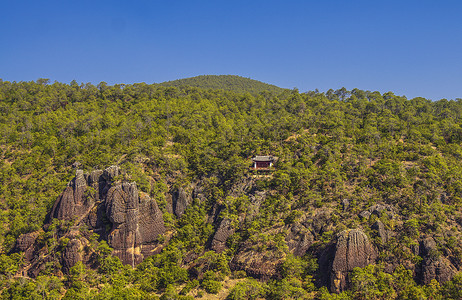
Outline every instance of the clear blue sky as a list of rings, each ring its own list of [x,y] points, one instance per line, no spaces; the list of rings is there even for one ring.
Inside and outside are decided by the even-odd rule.
[[[65,1],[18,1],[2,1],[0,13],[0,79],[11,81],[27,81],[45,78],[67,83],[74,79],[78,82],[109,83],[159,82],[205,74],[233,74],[251,78],[288,88],[298,87],[299,91],[336,89],[342,87],[384,92],[390,91],[411,98],[420,96],[435,100],[443,98],[452,99],[462,96],[462,1],[406,1],[357,1],[353,0],[281,1],[228,1],[213,0],[161,1]]]

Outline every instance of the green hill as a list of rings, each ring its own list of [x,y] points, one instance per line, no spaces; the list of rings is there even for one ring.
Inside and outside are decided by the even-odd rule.
[[[266,96],[186,86],[170,87],[144,83],[107,85],[48,83],[45,79],[34,82],[0,81],[0,299],[160,299],[255,299],[462,299],[462,101],[411,99],[389,93],[341,89],[325,93],[288,90]],[[252,170],[254,156],[273,156],[278,158],[271,169]]]
[[[181,79],[160,83],[161,86],[172,86],[176,87],[181,86],[190,86],[208,89],[219,89],[228,90],[236,92],[248,92],[253,94],[263,92],[261,91],[281,92],[285,89],[276,86],[248,78],[235,75],[201,75],[199,76]]]

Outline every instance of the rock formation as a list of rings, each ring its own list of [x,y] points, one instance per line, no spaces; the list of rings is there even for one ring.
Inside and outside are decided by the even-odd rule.
[[[346,288],[347,280],[347,274],[356,267],[362,268],[374,262],[377,256],[376,252],[364,232],[358,229],[351,230],[346,230],[340,233],[337,237],[330,273],[330,287],[332,292],[340,292]]]
[[[56,220],[70,224],[70,228],[64,232],[57,232],[56,239],[65,238],[69,240],[63,247],[61,256],[59,259],[65,273],[79,261],[88,262],[93,254],[87,250],[90,241],[79,233],[80,228],[85,228],[92,232],[98,233],[101,239],[106,240],[109,246],[114,249],[113,254],[121,259],[124,264],[135,265],[141,262],[145,257],[160,252],[157,237],[165,232],[162,214],[155,201],[145,194],[138,191],[136,183],[119,182],[115,180],[119,173],[118,167],[112,166],[103,171],[99,170],[86,174],[81,170],[77,170],[75,178],[71,181],[59,197],[54,205],[45,228],[48,229]],[[19,237],[16,244],[16,250],[25,252],[25,260],[31,265],[34,272],[29,272],[30,277],[36,275],[36,270],[40,270],[45,260],[37,259],[37,252],[42,250],[36,240],[38,233],[32,233]],[[46,253],[41,257],[49,257],[52,253]]]
[[[290,252],[297,256],[303,256],[309,248],[313,243],[314,239],[313,235],[309,229],[304,226],[300,224],[296,224],[291,227],[290,231],[285,240]]]
[[[183,188],[180,188],[173,193],[172,198],[173,210],[174,214],[178,217],[181,217],[184,212],[185,212],[186,208],[191,201],[188,197],[186,193]]]
[[[394,207],[390,205],[376,204],[367,209],[367,210],[362,211],[359,215],[363,218],[368,218],[373,214],[377,216],[379,216],[383,213],[385,213],[389,216],[393,218],[396,214]]]
[[[211,249],[219,253],[220,253],[226,249],[226,242],[229,237],[233,234],[235,230],[232,225],[232,220],[226,218],[221,221],[221,222],[219,226],[214,235],[211,246]]]
[[[372,225],[371,229],[376,230],[379,237],[380,237],[383,244],[388,242],[389,236],[389,232],[385,229],[385,225],[379,220],[378,220]]]
[[[423,259],[422,261],[420,279],[423,284],[429,284],[433,278],[435,279],[441,284],[452,279],[457,270],[449,260],[441,255],[438,250],[435,240],[431,237],[429,237],[421,241],[419,249],[420,249],[420,255]]]
[[[277,277],[279,273],[278,270],[284,258],[285,254],[277,249],[269,249],[261,250],[255,249],[254,245],[250,242],[246,242],[240,246],[236,254],[230,263],[231,270],[242,270],[246,272],[246,274],[255,278],[266,279]]]
[[[123,183],[111,187],[108,191],[105,204],[106,214],[112,224],[112,228],[108,235],[108,243],[114,250],[113,254],[117,256],[126,264],[136,265],[142,261],[144,257],[143,253],[148,255],[153,253],[154,248],[150,244],[155,241],[158,235],[165,232],[162,215],[155,201],[151,200],[147,195],[140,196],[135,183]],[[149,245],[149,249],[145,249],[144,244]]]

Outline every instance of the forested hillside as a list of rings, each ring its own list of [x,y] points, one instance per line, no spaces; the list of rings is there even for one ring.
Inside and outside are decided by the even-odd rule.
[[[66,84],[40,79],[35,82],[0,82],[0,290],[2,299],[186,299],[200,298],[257,299],[462,299],[462,145],[462,99],[432,101],[422,98],[407,99],[394,94],[344,89],[302,93],[296,90],[274,89],[268,92],[243,86],[236,91],[203,83],[203,87],[132,84]],[[277,156],[276,166],[266,173],[254,173],[251,158],[257,155]]]
[[[266,91],[280,93],[284,90],[279,87],[248,78],[235,75],[201,75],[194,77],[181,79],[160,83],[161,86],[172,87],[191,86],[206,89],[220,89],[242,93],[246,93],[257,94]]]

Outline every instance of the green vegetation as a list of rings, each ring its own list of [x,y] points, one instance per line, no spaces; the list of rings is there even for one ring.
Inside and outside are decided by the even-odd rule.
[[[160,83],[161,86],[170,87],[177,87],[186,86],[197,87],[205,89],[220,89],[242,93],[259,94],[257,93],[266,92],[281,93],[284,89],[273,85],[235,75],[202,75],[194,77],[181,79]]]
[[[4,299],[189,299],[208,293],[215,294],[226,288],[228,299],[292,299],[460,299],[462,282],[460,273],[447,282],[422,284],[411,269],[422,268],[423,254],[415,249],[424,238],[432,236],[437,246],[428,256],[435,260],[449,257],[453,266],[462,266],[462,99],[432,102],[423,98],[408,99],[389,93],[341,89],[324,93],[281,89],[234,76],[200,76],[158,85],[139,84],[127,85],[49,83],[45,78],[33,82],[0,82],[0,296]],[[68,274],[58,273],[59,266],[51,264],[34,279],[19,276],[23,263],[23,253],[12,253],[16,239],[22,234],[38,230],[40,242],[50,248],[60,252],[68,241],[55,239],[53,232],[66,223],[43,228],[46,215],[74,173],[72,165],[77,163],[86,171],[118,164],[123,172],[121,178],[138,182],[139,189],[156,199],[172,237],[161,253],[148,258],[136,267],[124,266],[104,241],[91,244],[98,256],[98,265],[91,268],[78,262]],[[330,293],[320,277],[317,255],[333,242],[340,231],[361,227],[379,251],[376,264],[354,269],[349,276],[349,289],[339,294]],[[256,255],[270,255],[279,263],[276,276],[259,280],[244,272],[230,269],[230,263],[242,249],[249,249]],[[204,197],[194,199],[180,219],[167,212],[167,192],[177,187],[185,187],[193,183],[200,185]],[[301,226],[313,236],[313,243],[305,254],[296,257],[288,241],[293,226]],[[254,176],[249,169],[252,155],[271,155],[279,158],[271,176]],[[221,254],[210,250],[210,243],[219,222],[227,218],[234,230],[226,242],[227,247]],[[395,208],[394,216],[388,211],[359,217],[360,213],[378,202]],[[378,220],[392,234],[384,244],[373,226]],[[266,195],[260,198],[238,193],[248,185],[252,186],[252,195]],[[237,280],[231,288],[226,283]]]

